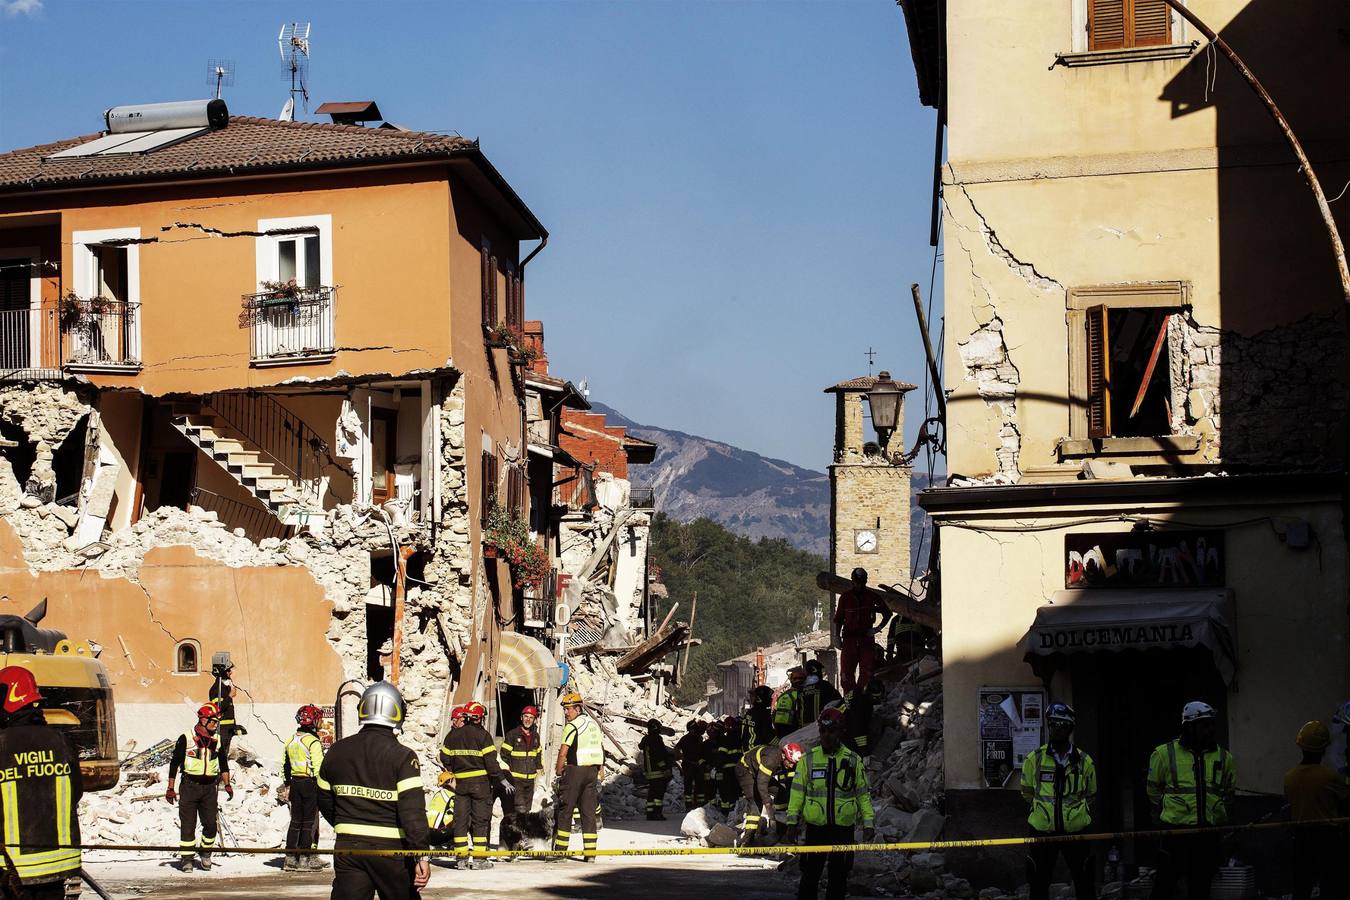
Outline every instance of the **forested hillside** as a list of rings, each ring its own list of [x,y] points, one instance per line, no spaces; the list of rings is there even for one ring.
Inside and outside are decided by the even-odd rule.
[[[811,629],[816,602],[828,599],[815,585],[815,575],[827,566],[824,558],[792,547],[786,540],[761,538],[758,542],[736,535],[706,517],[682,524],[660,513],[653,524],[651,560],[658,565],[671,599],[660,602],[657,611],[662,618],[672,603],[680,602],[677,618],[688,622],[695,591],[699,597],[693,635],[704,643],[692,650],[686,676],[676,695],[681,703],[691,703],[703,696],[707,678],[715,672],[717,663]]]

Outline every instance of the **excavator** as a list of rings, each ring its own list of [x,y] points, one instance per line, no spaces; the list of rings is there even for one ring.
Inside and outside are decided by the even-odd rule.
[[[25,615],[0,614],[0,668],[15,665],[28,669],[33,675],[44,698],[43,711],[47,723],[63,731],[78,754],[84,791],[108,790],[118,783],[120,772],[118,760],[113,693],[106,666],[98,659],[99,648],[82,641],[71,641],[63,632],[37,627],[48,611],[45,598]]]

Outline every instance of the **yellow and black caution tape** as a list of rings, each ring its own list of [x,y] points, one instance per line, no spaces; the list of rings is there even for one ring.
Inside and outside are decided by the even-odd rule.
[[[973,839],[826,845],[784,845],[744,848],[718,847],[599,848],[592,850],[459,850],[439,848],[428,850],[345,848],[214,847],[210,852],[214,854],[281,854],[383,857],[480,858],[508,857],[529,858],[676,856],[778,856],[796,854],[896,851],[917,852],[1064,843],[1136,840],[1155,840],[1166,837],[1212,833],[1227,834],[1305,827],[1350,825],[1350,816],[1315,820],[1267,822],[1238,825],[1170,828],[1166,829]],[[81,844],[81,851],[133,851],[178,854],[184,849],[178,846],[150,846],[134,844]],[[29,851],[53,848],[27,847]]]

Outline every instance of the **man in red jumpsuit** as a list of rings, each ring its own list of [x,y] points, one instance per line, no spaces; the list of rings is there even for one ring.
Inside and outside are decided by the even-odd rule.
[[[876,651],[875,636],[885,627],[892,614],[882,601],[866,589],[868,575],[864,568],[855,568],[851,574],[852,588],[839,596],[833,620],[835,644],[840,647],[840,687],[844,693],[865,689],[874,668]],[[881,617],[880,624],[875,621],[879,613]]]

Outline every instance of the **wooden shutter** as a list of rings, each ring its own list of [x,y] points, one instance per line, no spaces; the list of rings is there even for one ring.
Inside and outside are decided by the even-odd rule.
[[[480,477],[481,481],[480,501],[481,509],[481,523],[486,525],[492,507],[497,501],[497,488],[499,475],[498,460],[495,454],[489,451],[483,451]]]
[[[498,262],[496,256],[489,256],[488,263],[486,322],[490,327],[498,324]]]
[[[481,250],[481,301],[482,311],[481,315],[484,326],[489,327],[493,324],[491,315],[490,298],[490,254],[488,249],[485,245]]]
[[[1137,47],[1166,45],[1171,43],[1171,8],[1162,0],[1129,0],[1132,7],[1132,45]]]
[[[1162,0],[1088,0],[1089,49],[1096,51],[1171,44],[1171,8]]]
[[[1119,49],[1126,46],[1126,4],[1129,0],[1088,0],[1089,50]]]
[[[1088,437],[1094,439],[1108,437],[1111,433],[1111,409],[1109,311],[1107,306],[1095,306],[1086,310],[1087,354],[1087,399]]]

